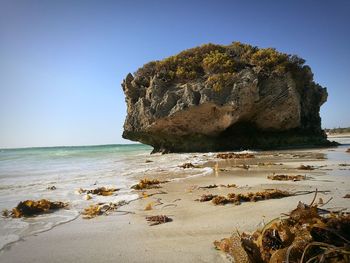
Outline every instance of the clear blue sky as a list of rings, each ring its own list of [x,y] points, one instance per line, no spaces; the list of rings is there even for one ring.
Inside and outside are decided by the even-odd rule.
[[[126,143],[121,137],[126,108],[120,83],[128,72],[135,72],[138,67],[151,60],[161,59],[185,49],[209,42],[223,44],[239,41],[262,47],[274,47],[281,51],[298,55],[304,58],[312,68],[317,82],[328,88],[329,98],[321,111],[323,127],[350,126],[349,102],[350,98],[350,1],[306,1],[267,1],[203,1],[165,1],[125,1],[66,1],[0,0],[0,147],[13,147]]]

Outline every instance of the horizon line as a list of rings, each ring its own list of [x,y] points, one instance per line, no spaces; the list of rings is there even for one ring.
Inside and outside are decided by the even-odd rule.
[[[97,147],[106,146],[129,145],[147,145],[137,142],[134,142],[130,143],[124,143],[106,144],[100,144],[82,145],[65,145],[47,146],[35,146],[17,147],[1,147],[0,150],[14,150],[27,149],[31,149],[50,148],[65,148],[84,147]],[[148,144],[147,146],[149,146]]]

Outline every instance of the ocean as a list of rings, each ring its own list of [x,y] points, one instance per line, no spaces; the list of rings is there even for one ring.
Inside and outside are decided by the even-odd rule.
[[[197,164],[202,164],[210,154],[170,154],[164,155],[158,154],[150,155],[152,147],[140,144],[130,144],[128,145],[113,145],[66,147],[31,148],[15,149],[0,149],[0,210],[11,209],[21,201],[31,199],[36,200],[44,198],[53,201],[69,202],[69,209],[62,209],[53,213],[46,214],[31,218],[12,219],[6,218],[0,218],[0,249],[11,243],[15,242],[24,237],[48,230],[60,224],[71,221],[78,217],[83,209],[91,204],[99,202],[115,202],[135,199],[139,196],[129,188],[142,178],[149,177],[163,178],[173,180],[180,180],[187,177],[204,175],[212,172],[212,168],[190,169],[183,169],[178,166],[188,161]],[[85,200],[83,195],[77,192],[78,188],[93,189],[101,186],[120,188],[117,195],[105,197],[94,196],[90,201]],[[47,189],[55,185],[55,190]]]

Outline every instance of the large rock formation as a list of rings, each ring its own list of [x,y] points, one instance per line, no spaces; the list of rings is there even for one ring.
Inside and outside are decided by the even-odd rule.
[[[322,128],[319,113],[320,106],[327,100],[327,90],[313,81],[313,75],[310,68],[304,64],[304,60],[296,56],[287,55],[270,48],[263,49],[235,42],[227,46],[209,44],[187,50],[161,61],[150,62],[139,69],[134,75],[128,74],[122,84],[127,104],[127,115],[124,126],[123,138],[148,144],[154,147],[154,151],[171,152],[213,151],[239,149],[264,149],[280,147],[309,146],[324,145],[328,143]]]

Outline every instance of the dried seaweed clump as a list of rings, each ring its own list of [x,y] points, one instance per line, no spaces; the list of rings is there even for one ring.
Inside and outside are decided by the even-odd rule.
[[[198,189],[211,189],[220,187],[229,188],[234,188],[238,186],[235,184],[228,184],[226,185],[222,184],[218,185],[215,184],[211,185],[198,187]]]
[[[84,219],[91,219],[98,216],[103,215],[107,215],[114,211],[115,211],[120,207],[128,203],[124,201],[120,201],[116,203],[103,203],[95,204],[91,205],[83,210],[82,213]]]
[[[295,210],[292,211],[287,218],[279,218],[272,221],[266,225],[262,230],[258,230],[251,234],[244,233],[240,235],[241,240],[240,244],[229,242],[233,237],[214,242],[215,247],[227,253],[234,258],[235,262],[240,262],[234,252],[240,249],[240,245],[245,250],[249,258],[250,262],[276,263],[277,262],[339,262],[343,263],[350,262],[350,214],[332,213],[323,209],[319,209],[316,205],[310,206],[304,204],[300,202]]]
[[[218,185],[214,184],[213,185],[203,186],[199,187],[199,189],[210,189],[220,187]]]
[[[343,198],[350,198],[350,194],[346,194]]]
[[[217,195],[209,194],[203,194],[200,198],[195,200],[195,201],[204,202],[210,201],[214,198],[218,196]]]
[[[275,175],[270,175],[266,178],[273,180],[284,181],[297,181],[306,180],[306,176],[304,175],[291,175],[277,174],[279,175],[273,174]]]
[[[98,195],[105,196],[109,196],[114,194],[114,192],[118,191],[121,189],[113,188],[100,187],[95,189],[89,190],[84,189],[80,188],[79,191],[79,193],[93,194]]]
[[[255,192],[257,193],[250,192],[246,194],[240,194],[230,193],[226,196],[228,197],[222,196],[217,196],[211,200],[214,205],[224,205],[230,203],[238,205],[242,202],[253,202],[271,199],[277,199],[292,196],[293,194],[289,192],[276,189],[273,190],[266,190],[262,192]]]
[[[296,169],[303,170],[314,170],[315,168],[313,166],[307,165],[301,165]]]
[[[350,153],[350,148],[349,148],[345,151],[348,153]]]
[[[254,158],[256,157],[252,154],[246,153],[239,154],[233,153],[220,153],[216,155],[216,158],[225,159],[243,159],[250,158]]]
[[[185,163],[179,166],[179,167],[184,169],[193,168],[200,168],[198,166],[194,165],[191,163]]]
[[[214,244],[215,248],[225,253],[231,258],[233,262],[246,263],[251,263],[247,253],[244,249],[241,244],[241,238],[238,234],[234,233],[231,237],[222,239],[223,240],[218,241],[214,241]]]
[[[161,224],[173,221],[172,219],[165,215],[158,215],[154,216],[147,216],[146,219],[149,223],[150,226],[158,225]]]
[[[280,165],[284,165],[280,163],[280,164],[269,162],[260,162],[256,164],[259,166],[271,166]]]
[[[28,200],[22,201],[14,208],[10,211],[6,210],[3,212],[3,216],[15,218],[25,217],[29,217],[37,215],[44,213],[52,212],[61,208],[67,207],[69,203],[59,202],[54,202],[44,199],[43,199],[36,201],[32,200]]]
[[[152,179],[144,178],[146,179],[141,179],[139,183],[135,185],[134,185],[130,188],[137,190],[149,189],[156,188],[160,188],[159,184],[165,183],[169,181],[161,181],[157,179]]]

